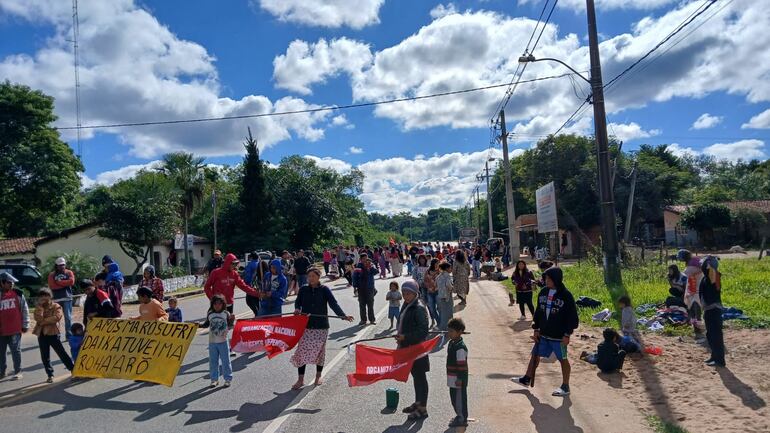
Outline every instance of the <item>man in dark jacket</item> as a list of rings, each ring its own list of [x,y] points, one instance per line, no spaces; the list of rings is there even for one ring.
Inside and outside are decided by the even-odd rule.
[[[311,266],[311,262],[305,255],[304,251],[300,249],[297,252],[297,256],[294,261],[294,268],[297,280],[298,286],[300,289],[308,284],[308,270]]]
[[[533,339],[535,343],[527,372],[524,376],[511,379],[525,386],[529,386],[541,357],[548,357],[553,353],[560,362],[562,370],[562,385],[553,392],[553,396],[566,396],[570,394],[569,382],[571,367],[567,355],[567,347],[570,341],[570,336],[578,326],[579,320],[574,298],[563,284],[563,274],[561,268],[553,267],[543,273],[545,287],[539,292],[537,306],[532,325],[534,332]]]
[[[429,331],[429,312],[419,298],[419,285],[414,281],[410,280],[402,283],[402,292],[404,303],[401,308],[398,323],[396,339],[399,349],[419,344],[427,339]],[[426,408],[429,391],[429,386],[426,374],[430,369],[429,357],[427,355],[415,360],[412,366],[411,373],[414,382],[415,402],[402,410],[409,415],[410,419],[419,419],[427,416]]]
[[[366,325],[367,312],[370,324],[375,325],[374,300],[377,292],[375,286],[374,276],[378,274],[377,269],[373,267],[370,258],[365,254],[361,256],[361,262],[353,272],[352,279],[352,283],[358,294],[359,309],[361,318],[360,326]]]

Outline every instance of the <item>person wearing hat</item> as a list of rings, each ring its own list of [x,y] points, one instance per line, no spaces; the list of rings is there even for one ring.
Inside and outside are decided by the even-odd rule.
[[[426,307],[419,297],[420,290],[417,282],[410,280],[403,283],[401,287],[404,303],[401,309],[398,322],[396,339],[399,349],[419,344],[426,340],[429,332],[429,314]],[[414,382],[415,402],[402,410],[408,414],[409,419],[421,419],[428,416],[426,408],[429,389],[426,373],[430,370],[429,357],[426,355],[415,360],[412,366],[411,373]]]
[[[114,307],[108,294],[94,283],[93,280],[85,279],[80,281],[80,286],[86,297],[83,307],[83,325],[87,326],[89,320],[97,317],[104,318],[112,318],[119,317]],[[102,272],[94,278],[103,281],[106,277]]]
[[[214,251],[213,257],[209,261],[206,267],[206,272],[209,276],[214,270],[222,267],[224,263],[224,259],[222,257],[222,251],[218,249]]]
[[[6,374],[6,352],[10,349],[14,370],[14,380],[22,379],[21,364],[21,350],[20,346],[22,333],[27,332],[29,325],[29,310],[22,291],[14,288],[14,284],[19,281],[7,272],[1,272],[0,277],[0,378],[4,378]]]
[[[67,339],[71,336],[72,310],[72,302],[73,288],[75,284],[75,275],[73,271],[66,268],[66,261],[64,257],[60,257],[55,260],[53,271],[48,274],[48,286],[51,290],[53,295],[53,301],[61,306],[65,322],[65,330]]]

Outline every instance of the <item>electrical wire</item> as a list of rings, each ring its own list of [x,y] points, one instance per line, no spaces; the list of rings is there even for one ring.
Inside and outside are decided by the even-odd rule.
[[[414,101],[494,89],[510,85],[505,83],[466,89],[417,96],[397,98],[379,101],[330,106],[288,111],[230,116],[184,119],[160,121],[133,122],[106,124],[56,127],[57,130],[96,129],[131,127],[178,124],[184,124],[216,121],[271,117],[322,112],[374,106],[396,103]],[[520,83],[529,83],[567,77],[573,73],[539,77],[520,81]]]

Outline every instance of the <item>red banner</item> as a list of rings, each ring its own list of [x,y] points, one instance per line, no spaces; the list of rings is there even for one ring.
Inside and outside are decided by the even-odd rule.
[[[356,350],[356,372],[348,374],[348,382],[350,387],[359,386],[365,386],[384,379],[392,379],[403,382],[407,381],[413,364],[415,360],[431,352],[441,338],[437,336],[420,344],[400,349],[388,349],[364,345],[357,345]]]
[[[293,315],[289,316],[281,316],[242,320],[237,321],[234,328],[230,345],[232,351],[241,353],[262,351],[266,351],[269,359],[281,353],[292,349],[298,342],[303,334],[309,319],[308,315]]]

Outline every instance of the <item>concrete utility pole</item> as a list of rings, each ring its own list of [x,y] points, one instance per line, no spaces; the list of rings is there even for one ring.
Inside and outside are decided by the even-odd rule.
[[[501,138],[503,150],[503,158],[505,181],[507,217],[510,253],[511,263],[515,263],[520,259],[519,249],[519,239],[518,234],[515,230],[515,214],[513,196],[511,172],[507,139],[507,133],[505,121],[505,113],[501,108],[500,115]]]
[[[615,211],[612,190],[608,146],[608,140],[599,50],[594,0],[586,0],[590,59],[591,69],[590,79],[592,91],[595,129],[595,137],[597,145],[598,169],[598,176],[601,210],[603,259],[605,284],[612,290],[622,288],[618,249],[618,239],[615,218]]]
[[[488,158],[485,164],[485,175],[481,176],[477,176],[477,180],[486,179],[487,202],[488,224],[488,239],[493,238],[493,223],[491,203],[490,190],[489,162],[494,160],[494,158]]]
[[[479,238],[481,235],[481,224],[480,203],[480,189],[478,185],[476,188],[476,216],[478,232]]]
[[[637,163],[635,162],[632,170],[631,183],[630,189],[629,200],[627,208],[627,213],[625,225],[624,236],[624,241],[626,244],[629,242],[631,221],[635,194],[635,190],[637,178]]]

